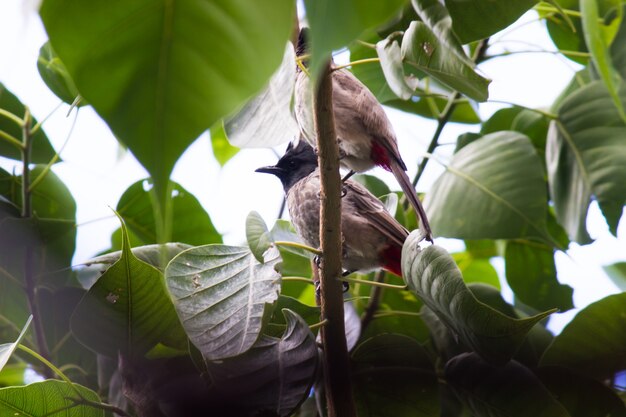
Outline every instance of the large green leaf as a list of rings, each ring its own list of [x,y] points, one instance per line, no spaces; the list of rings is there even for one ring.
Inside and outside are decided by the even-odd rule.
[[[568,411],[571,417],[626,417],[626,406],[615,393],[603,383],[580,374],[574,370],[555,366],[543,366],[534,371],[542,382]]]
[[[567,411],[551,394],[536,376],[527,368],[514,360],[499,368],[485,361],[473,353],[464,353],[450,360],[445,367],[445,380],[454,390],[475,415],[479,416],[500,417],[570,417]]]
[[[184,339],[184,334],[166,290],[161,272],[152,266],[138,259],[131,251],[125,226],[122,222],[122,231],[124,235],[124,243],[121,256],[98,280],[88,291],[75,309],[71,319],[71,330],[75,337],[83,344],[94,351],[109,357],[116,358],[120,352],[125,355],[136,357],[143,355],[158,343],[169,337]]]
[[[230,143],[240,148],[253,147],[269,147],[276,146],[291,140],[299,134],[299,129],[291,110],[292,99],[296,76],[295,53],[292,44],[288,42],[281,66],[272,76],[268,84],[262,92],[250,100],[234,115],[225,120],[225,129]]]
[[[377,27],[399,13],[407,0],[392,0],[376,2],[365,0],[305,0],[306,14],[311,30],[311,68],[313,76],[317,75],[323,63],[332,51],[347,45],[368,29]]]
[[[55,152],[46,135],[43,129],[39,129],[32,137],[32,143],[31,162],[46,164],[54,157]],[[0,108],[16,116],[20,119],[24,117],[25,107],[16,96],[11,93],[1,82],[0,85]],[[12,136],[19,141],[22,142],[22,128],[13,121],[4,116],[0,116],[0,130]],[[0,156],[16,160],[21,160],[22,158],[20,150],[3,139],[0,139]],[[38,122],[33,118],[33,125]]]
[[[79,93],[73,81],[69,75],[63,63],[54,51],[48,41],[40,48],[39,55],[37,62],[37,69],[42,79],[54,94],[66,103],[72,104],[79,98]],[[80,100],[77,104],[79,106],[85,105],[84,100]]]
[[[79,385],[56,380],[45,380],[47,381],[33,383],[25,386],[0,388],[0,416],[22,416],[71,417],[105,417],[104,410],[85,404],[78,404],[82,400],[87,400],[93,402],[100,403],[101,401],[97,394],[89,389]]]
[[[622,14],[621,0],[614,0],[611,2],[616,3],[619,13],[617,18],[612,19],[608,25],[601,23],[598,9],[600,1],[596,0],[580,0],[580,4],[585,41],[590,52],[594,64],[611,97],[614,104],[622,120],[626,122],[625,100],[620,97],[619,90],[623,80],[611,61],[609,46],[614,37],[621,22]]]
[[[498,274],[488,258],[481,258],[473,256],[470,252],[461,252],[452,254],[454,260],[462,274],[463,279],[466,283],[479,282],[485,283],[499,289],[500,285]]]
[[[591,241],[586,229],[587,211],[592,198],[596,199],[612,233],[616,234],[617,227],[626,197],[626,123],[621,120],[603,83],[596,81],[579,89],[564,100],[558,112],[559,117],[558,121],[553,121],[549,133],[546,154],[550,191],[558,221],[565,229],[571,239],[579,243],[587,243]],[[626,88],[622,88],[620,95],[626,100]]]
[[[415,21],[411,23],[402,40],[402,55],[406,63],[430,75],[441,82],[477,101],[486,101],[489,95],[487,88],[490,81],[474,72],[474,62],[467,57],[458,39],[452,30],[452,22],[446,8],[436,0],[423,0],[419,2],[413,1],[415,9],[424,22]]]
[[[584,52],[588,52],[585,42],[584,37],[581,20],[579,17],[567,16],[555,11],[555,7],[549,7],[547,11],[539,7],[539,15],[545,19],[549,35],[557,48],[564,51]],[[558,4],[562,9],[577,12],[579,11],[579,0],[558,0]],[[577,55],[565,54],[564,56],[580,64],[585,65],[589,62],[588,57],[582,57]]]
[[[553,248],[542,243],[530,241],[509,241],[506,245],[505,258],[506,266],[505,270],[507,281],[518,299],[525,304],[538,310],[557,308],[562,312],[566,311],[574,307],[572,297],[574,289],[567,285],[558,282]]]
[[[205,245],[186,250],[175,257],[168,265],[165,272],[168,287],[178,314],[190,339],[207,360],[217,360],[242,354],[252,347],[262,333],[264,323],[271,313],[270,305],[276,301],[280,290],[281,276],[276,270],[281,260],[277,250],[267,251],[262,264],[257,261],[249,248],[220,245]]]
[[[405,336],[394,334],[383,334],[366,340],[357,346],[352,355],[354,370],[354,381],[355,399],[359,415],[366,416],[395,417],[406,416],[429,417],[439,415],[439,400],[437,396],[437,382],[432,364],[425,349],[416,341]]]
[[[178,2],[160,0],[75,2],[71,0],[46,0],[41,8],[41,16],[53,47],[65,65],[80,92],[106,122],[120,140],[130,149],[154,180],[159,198],[164,197],[170,173],[179,157],[192,141],[219,119],[234,111],[242,102],[261,89],[280,62],[285,44],[291,32],[295,3],[290,0],[197,0]],[[249,70],[252,62],[255,70]]]
[[[537,3],[537,0],[518,0],[514,1],[506,0],[475,0],[471,1],[463,0],[445,0],[445,4],[452,18],[453,25],[453,29],[463,43],[467,43],[488,37],[505,28],[517,20],[520,16]]]
[[[209,216],[196,197],[179,184],[171,181],[171,202],[173,210],[171,241],[195,245],[210,243],[221,243],[222,239],[212,223]],[[124,219],[128,227],[140,240],[143,245],[157,243],[157,231],[154,213],[154,200],[151,196],[151,184],[149,179],[143,179],[136,182],[129,187],[120,198],[116,210]]]
[[[589,305],[577,314],[574,318],[555,339],[553,343],[544,354],[541,361],[541,365],[557,365],[571,368],[579,372],[593,377],[602,379],[612,377],[615,373],[626,370],[626,356],[623,351],[626,344],[626,292],[609,296]]]
[[[506,131],[487,135],[470,143],[457,152],[447,167],[447,171],[436,181],[431,190],[426,196],[424,203],[434,233],[438,236],[453,237],[467,239],[507,239],[533,236],[546,239],[547,197],[546,199],[544,172],[541,162],[528,138],[518,132]]]
[[[419,233],[414,231],[408,237],[403,247],[402,257],[403,275],[409,289],[419,296],[422,300],[437,316],[464,344],[480,354],[485,360],[501,364],[509,360],[515,353],[532,327],[552,312],[546,312],[524,319],[513,319],[477,300],[464,283],[460,272],[453,259],[443,248],[433,245],[421,250],[419,246]]]
[[[376,49],[385,78],[389,86],[395,95],[405,100],[410,99],[418,88],[419,80],[412,74],[405,75],[402,59],[402,56],[399,42],[394,38],[386,38],[376,43]]]
[[[215,388],[223,399],[236,404],[238,409],[252,411],[254,415],[265,412],[280,416],[287,416],[308,397],[310,389],[315,379],[318,362],[317,344],[313,335],[302,318],[285,308],[283,312],[288,326],[281,338],[263,336],[246,352],[236,357],[213,362],[207,362],[207,369]]]

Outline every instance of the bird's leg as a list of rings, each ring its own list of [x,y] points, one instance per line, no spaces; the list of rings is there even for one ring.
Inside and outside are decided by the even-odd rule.
[[[342,179],[342,182],[344,182],[346,181],[353,176],[356,172],[354,170],[350,170]]]

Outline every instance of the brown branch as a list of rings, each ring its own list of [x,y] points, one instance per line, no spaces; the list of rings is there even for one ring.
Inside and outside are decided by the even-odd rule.
[[[321,329],[322,346],[324,353],[323,362],[328,412],[328,417],[352,417],[356,415],[351,383],[350,367],[345,335],[342,283],[338,280],[342,272],[341,258],[342,248],[341,221],[341,178],[339,172],[339,152],[336,137],[332,98],[332,82],[329,63],[326,64],[318,82],[318,89],[314,99],[315,121],[321,182],[320,237],[322,260],[320,275],[321,318],[328,321]]]
[[[380,305],[380,301],[383,292],[383,288],[378,286],[374,286],[371,291],[370,295],[370,299],[368,304],[361,319],[361,332],[363,333],[366,328],[371,322]],[[385,270],[380,270],[376,273],[374,281],[378,282],[384,282],[386,274]]]

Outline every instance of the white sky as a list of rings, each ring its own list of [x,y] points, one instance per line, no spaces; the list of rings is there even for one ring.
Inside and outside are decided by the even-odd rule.
[[[69,141],[61,156],[65,161],[54,166],[54,171],[70,189],[77,202],[78,240],[74,264],[84,262],[96,253],[109,247],[110,233],[119,226],[108,207],[115,207],[119,198],[129,185],[147,175],[130,153],[123,154],[105,123],[89,108],[81,109]],[[276,158],[270,149],[244,149],[222,169],[213,157],[208,136],[204,133],[185,153],[174,170],[173,178],[196,196],[207,210],[227,244],[240,244],[245,241],[245,218],[251,210],[259,211],[269,225],[277,218],[283,188],[275,178],[255,173],[254,168],[275,163]],[[36,67],[38,51],[47,38],[37,14],[33,10],[33,0],[23,2],[2,0],[0,4],[0,81],[26,104],[40,121],[60,103],[40,79]],[[489,61],[479,67],[493,81],[490,87],[490,98],[532,107],[548,107],[568,82],[577,68],[573,63],[553,54],[545,53],[526,53]],[[620,225],[619,240],[611,236],[597,206],[593,203],[588,220],[589,230],[596,243],[582,247],[573,243],[567,255],[560,252],[557,256],[559,280],[574,287],[575,305],[580,308],[607,295],[618,291],[602,271],[601,266],[626,259],[626,221]],[[409,174],[414,176],[419,158],[424,151],[435,129],[435,123],[394,110],[387,111],[397,131],[401,153],[409,167]],[[528,45],[533,44],[545,49],[555,50],[533,12],[528,12],[515,26],[519,28],[492,37],[509,50],[539,49]],[[55,149],[60,149],[67,137],[75,116],[65,117],[69,106],[63,106],[45,123],[44,128]],[[443,133],[440,143],[452,143],[460,133],[479,130],[478,126],[448,124]],[[419,185],[420,191],[427,190],[443,169],[433,161]],[[555,315],[549,327],[558,332],[577,310]],[[389,173],[377,169],[370,172],[386,181],[394,190],[397,186]],[[437,240],[450,250],[463,250],[462,242],[446,239]],[[479,109],[484,119],[503,104],[485,104]],[[0,166],[11,171],[17,164],[0,157]],[[445,146],[437,150],[444,160],[454,147]],[[495,260],[494,265],[503,272],[503,260]],[[510,298],[510,289],[504,292]]]

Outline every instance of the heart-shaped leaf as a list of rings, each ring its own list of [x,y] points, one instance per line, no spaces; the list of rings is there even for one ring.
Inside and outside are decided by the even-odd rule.
[[[281,65],[271,78],[267,87],[259,94],[247,102],[235,115],[228,118],[224,125],[227,136],[231,144],[241,148],[256,147],[273,147],[291,140],[298,134],[299,129],[291,111],[291,105],[296,76],[295,54],[293,46],[289,41]]]
[[[71,319],[71,328],[74,335],[81,343],[96,352],[112,358],[118,358],[118,351],[131,357],[141,356],[166,337],[180,338],[184,339],[184,334],[164,285],[163,275],[159,270],[135,257],[131,251],[125,226],[122,221],[122,230],[124,241],[121,258],[108,269],[88,291],[75,309]]]
[[[513,319],[477,300],[464,283],[460,272],[453,259],[443,248],[433,245],[423,250],[419,247],[420,234],[415,230],[408,237],[403,247],[402,256],[402,267],[404,279],[408,286],[464,344],[480,354],[484,359],[497,364],[505,363],[513,356],[522,343],[526,335],[535,324],[553,312],[549,311],[524,319]]]
[[[216,360],[241,354],[249,350],[260,336],[265,322],[270,317],[272,310],[271,305],[277,300],[280,290],[281,276],[276,270],[281,260],[277,250],[266,251],[263,264],[257,261],[249,248],[220,245],[206,245],[190,249],[179,254],[168,265],[165,272],[167,284],[178,314],[190,339],[207,360]]]
[[[413,74],[405,75],[403,68],[402,56],[399,43],[394,39],[387,38],[380,41],[376,44],[376,50],[380,60],[380,64],[388,84],[395,95],[405,100],[411,98],[418,86],[419,80]]]
[[[70,384],[66,382],[55,380],[45,380],[47,381],[33,383],[25,386],[0,388],[0,415],[7,416],[16,416],[20,415],[31,416],[39,416],[62,417],[70,416],[93,417],[105,417],[104,410],[85,404],[77,404],[82,400],[86,400],[101,404],[101,400],[95,392],[76,383]]]
[[[65,65],[80,92],[152,176],[160,202],[165,195],[170,173],[182,153],[199,135],[262,88],[279,64],[293,24],[294,2],[290,0],[263,0],[259,1],[231,0],[169,2],[162,0],[74,2],[70,0],[50,0],[42,4],[40,13],[52,46]],[[252,62],[255,70],[249,70]]]
[[[551,394],[536,376],[526,367],[515,361],[511,361],[500,367],[490,364],[474,353],[464,353],[450,360],[445,366],[445,380],[454,390],[475,415],[482,416],[505,417],[526,417],[530,415],[538,417],[570,417],[567,411]]]
[[[37,62],[37,68],[41,77],[51,91],[59,98],[68,104],[72,104],[77,101],[76,106],[82,106],[87,104],[84,100],[80,100],[79,93],[73,81],[69,75],[64,65],[52,48],[49,41],[40,47],[39,56]]]
[[[556,365],[575,369],[577,372],[601,379],[612,377],[615,373],[626,370],[626,356],[623,351],[626,344],[626,292],[606,297],[582,309],[554,340],[552,344],[544,354],[541,360],[541,365]]]
[[[263,336],[246,352],[239,356],[215,362],[207,361],[207,368],[215,388],[226,400],[235,402],[238,408],[252,410],[256,413],[269,412],[278,416],[287,416],[307,398],[315,377],[318,363],[318,352],[314,337],[304,320],[295,313],[287,309],[282,310],[288,326],[281,338]]]
[[[626,135],[626,123],[622,121],[613,104],[609,94],[602,82],[596,81],[577,90],[564,100],[558,111],[559,119],[552,122],[548,136],[546,155],[550,192],[558,221],[565,229],[572,240],[582,244],[589,243],[591,239],[586,229],[587,213],[592,197],[596,199],[612,233],[616,234],[618,224],[626,198],[626,143],[623,139]],[[621,88],[620,96],[626,101],[626,88]]]
[[[531,236],[549,240],[546,228],[547,209],[546,186],[542,164],[529,139],[518,132],[504,131],[487,135],[466,145],[456,153],[447,167],[447,171],[436,181],[431,190],[426,196],[424,203],[432,228],[436,235],[466,239],[511,239]]]
[[[246,218],[246,236],[250,250],[260,263],[264,263],[264,254],[271,246],[273,241],[269,231],[263,219],[257,211],[251,211]]]

